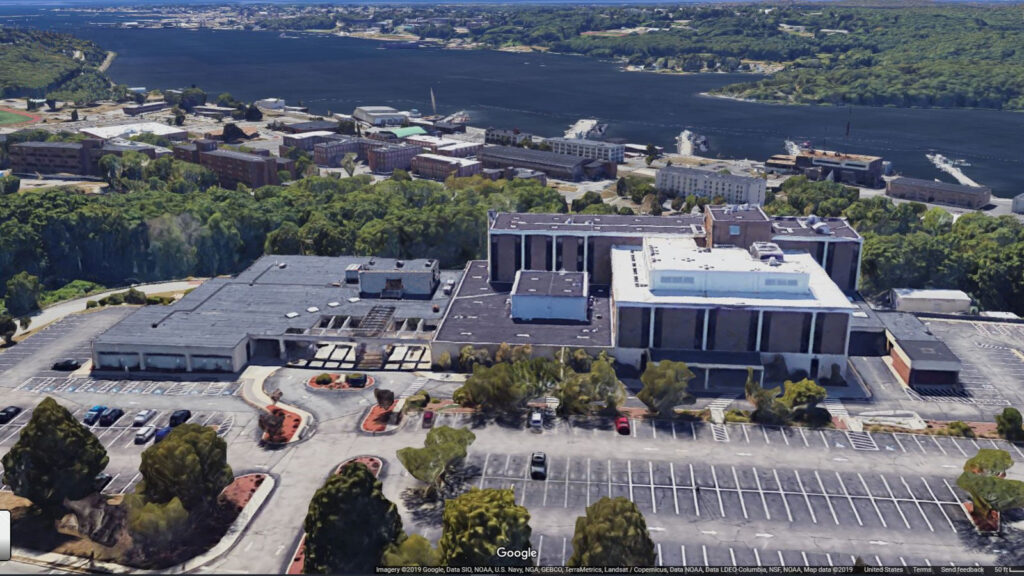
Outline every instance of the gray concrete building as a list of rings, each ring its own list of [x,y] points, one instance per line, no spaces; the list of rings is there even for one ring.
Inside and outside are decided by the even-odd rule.
[[[764,178],[729,174],[723,174],[709,170],[680,166],[667,166],[657,171],[655,186],[659,191],[681,197],[692,195],[710,199],[720,197],[730,204],[751,204],[760,205],[764,203],[766,192],[766,182]]]
[[[578,156],[586,158],[620,163],[624,161],[625,147],[621,144],[617,144],[594,140],[571,138],[547,138],[544,142],[551,146],[551,151],[557,153]]]

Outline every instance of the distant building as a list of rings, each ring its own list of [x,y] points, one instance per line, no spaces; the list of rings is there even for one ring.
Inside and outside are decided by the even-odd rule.
[[[401,125],[406,122],[407,116],[393,108],[385,106],[362,106],[356,108],[351,116],[357,120],[375,126],[384,126]]]
[[[238,110],[235,108],[206,104],[208,105],[200,105],[193,107],[192,112],[197,115],[200,116],[217,119],[223,118],[226,116],[230,116]]]
[[[1024,214],[1024,193],[1022,193],[1013,198],[1012,205],[1012,212],[1019,214]]]
[[[794,157],[794,165],[796,170],[814,180],[828,180],[847,184],[877,188],[883,186],[883,159],[879,157],[856,154],[849,154],[831,151],[804,149]]]
[[[586,272],[546,271],[523,270],[517,272],[510,295],[511,316],[514,320],[529,321],[538,319],[587,322],[589,313],[589,288]]]
[[[339,127],[339,123],[335,121],[319,120],[311,121],[301,122],[284,125],[281,129],[286,133],[295,134],[326,131],[329,132],[336,132]]]
[[[23,142],[10,145],[9,150],[11,172],[17,174],[27,174],[38,173],[46,175],[59,174],[69,174],[81,176],[99,176],[99,162],[102,157],[108,155],[121,156],[126,152],[131,151],[143,154],[150,158],[156,158],[161,150],[166,154],[166,150],[145,144],[116,140],[108,142],[93,137],[77,142]]]
[[[130,105],[124,106],[122,110],[126,115],[133,116],[137,116],[142,114],[164,110],[172,106],[166,101],[157,101],[155,102],[148,102],[140,104]]]
[[[286,103],[285,99],[275,98],[266,98],[254,102],[254,105],[263,110],[272,110],[279,111],[284,110]]]
[[[387,174],[392,172],[396,169],[409,170],[414,157],[422,153],[423,149],[419,146],[400,144],[387,144],[369,149],[367,156],[367,162],[372,172],[376,173]]]
[[[532,135],[515,130],[487,128],[485,132],[485,144],[518,146],[528,140],[532,140]]]
[[[515,168],[524,168],[545,173],[550,178],[574,181],[615,177],[616,165],[612,162],[604,162],[565,154],[506,146],[488,146],[478,152],[477,157],[485,167],[498,169]]]
[[[964,291],[947,289],[893,289],[891,293],[891,301],[894,309],[901,312],[922,313],[958,314],[969,314],[971,307],[971,299]]]
[[[624,161],[625,151],[624,145],[594,140],[566,138],[549,138],[544,141],[551,146],[551,151],[556,153],[574,155],[586,158],[620,163]]]
[[[295,162],[290,159],[259,154],[217,149],[217,141],[201,139],[189,144],[174,147],[174,157],[179,160],[197,163],[215,173],[221,186],[233,188],[240,184],[244,184],[250,188],[258,188],[263,186],[280,184],[279,172],[283,171],[294,175]]]
[[[963,208],[980,209],[987,205],[991,200],[991,188],[984,186],[975,187],[923,179],[900,177],[886,182],[886,195],[895,198],[922,202],[944,204]]]
[[[668,166],[657,171],[656,186],[659,191],[672,194],[679,197],[685,197],[691,195],[711,199],[722,196],[728,204],[751,204],[760,205],[764,203],[766,192],[766,182],[763,178],[719,173],[708,170],[679,166]]]
[[[433,154],[420,154],[411,159],[411,170],[421,177],[436,180],[443,181],[449,177],[468,177],[480,173],[482,166],[480,162],[463,158],[457,158]]]
[[[916,317],[908,313],[900,312],[879,312],[877,315],[884,327],[886,346],[892,368],[904,385],[920,390],[948,390],[959,386],[959,376],[962,366],[960,359]]]
[[[330,131],[314,131],[310,132],[305,132],[283,136],[283,147],[295,148],[309,152],[313,151],[316,145],[327,142],[333,139],[342,137],[335,133]]]
[[[128,138],[143,134],[151,134],[173,140],[187,140],[188,132],[182,128],[156,122],[141,122],[121,125],[83,128],[78,131],[88,136],[105,140],[116,138]]]

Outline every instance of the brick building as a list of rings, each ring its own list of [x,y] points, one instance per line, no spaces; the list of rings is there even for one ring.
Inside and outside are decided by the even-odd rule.
[[[981,209],[991,201],[991,188],[984,186],[970,186],[912,178],[900,177],[886,182],[886,195],[895,198],[914,201],[943,204],[964,208]]]
[[[385,174],[390,173],[397,169],[410,170],[412,159],[424,151],[420,146],[397,144],[383,144],[369,149],[367,156],[367,162],[372,172]]]
[[[419,176],[439,181],[443,181],[449,177],[469,177],[480,173],[483,166],[480,162],[463,158],[456,158],[433,154],[421,154],[414,157],[411,162],[411,170]]]

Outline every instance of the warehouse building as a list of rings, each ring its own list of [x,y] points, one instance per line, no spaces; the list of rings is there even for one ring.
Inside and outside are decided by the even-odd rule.
[[[886,188],[886,195],[894,198],[929,203],[935,203],[977,210],[983,208],[991,202],[991,188],[984,186],[968,186],[937,181],[902,177],[887,181]]]
[[[565,138],[549,138],[544,141],[551,146],[551,151],[555,153],[572,155],[592,159],[619,163],[624,162],[625,148],[623,144],[614,144],[596,140]]]
[[[476,156],[486,168],[500,169],[513,168],[523,168],[543,172],[550,178],[572,181],[591,180],[616,177],[616,163],[589,159],[565,154],[506,146],[489,146],[482,148]]]
[[[354,110],[352,117],[360,121],[373,126],[388,126],[401,125],[405,123],[407,119],[406,115],[393,108],[386,106],[360,106]]]
[[[118,138],[128,139],[134,136],[145,134],[151,134],[173,140],[186,140],[188,135],[187,131],[180,128],[156,122],[140,122],[142,123],[125,124],[121,125],[83,128],[79,130],[82,134],[103,140]]]
[[[655,187],[660,191],[679,197],[694,196],[711,199],[721,197],[728,204],[751,204],[760,205],[764,203],[766,192],[766,182],[764,178],[729,174],[723,174],[713,171],[682,166],[668,166],[657,171]]]
[[[894,309],[898,311],[914,313],[955,314],[969,314],[972,303],[971,298],[964,291],[947,289],[892,289],[891,294],[891,302]]]
[[[91,349],[95,370],[123,372],[238,372],[255,357],[286,359],[312,356],[318,347],[330,343],[360,344],[369,349],[364,357],[376,358],[387,345],[416,343],[427,345],[448,304],[449,296],[438,289],[442,282],[452,286],[461,277],[459,272],[440,272],[437,260],[400,260],[366,257],[264,256],[235,278],[211,278],[173,305],[142,307],[96,338]]]
[[[887,354],[886,362],[904,385],[924,392],[945,391],[959,387],[959,376],[962,366],[960,359],[950,350],[946,344],[933,335],[917,317],[903,312],[879,312],[877,316],[885,328]]]
[[[421,177],[440,181],[444,181],[449,177],[469,177],[480,173],[482,166],[480,162],[463,158],[448,157],[436,154],[420,154],[412,158],[410,167],[413,172]]]
[[[129,116],[137,116],[151,112],[155,112],[171,108],[171,104],[164,101],[155,101],[153,102],[146,102],[141,104],[127,105],[122,109],[125,114]]]

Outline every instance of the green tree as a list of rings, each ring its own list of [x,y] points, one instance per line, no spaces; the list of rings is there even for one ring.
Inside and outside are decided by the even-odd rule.
[[[245,132],[234,123],[228,123],[223,126],[222,139],[226,142],[231,143],[246,139],[247,138]]]
[[[357,155],[353,153],[346,153],[340,162],[341,166],[345,171],[350,178],[354,175],[356,168],[356,163]]]
[[[981,449],[975,456],[965,462],[963,471],[956,483],[970,495],[974,506],[973,513],[976,519],[987,520],[992,510],[1003,511],[1024,506],[1024,482],[1006,479],[1004,474],[1014,464],[1010,454],[1003,450]]]
[[[812,407],[826,399],[827,393],[825,389],[811,380],[806,378],[796,382],[788,381],[784,382],[784,392],[782,400],[791,410],[799,406],[808,406]]]
[[[750,417],[752,421],[767,424],[780,424],[790,421],[790,409],[779,397],[780,389],[776,387],[769,389],[763,388],[753,374],[753,369],[748,368],[748,377],[745,384],[745,394],[747,401],[753,404],[755,408]]]
[[[439,545],[442,564],[449,566],[532,566],[532,560],[521,558],[501,558],[496,553],[498,548],[516,551],[526,551],[531,549],[530,538],[529,513],[525,507],[516,505],[514,491],[510,489],[474,489],[446,502],[442,520],[442,534]]]
[[[407,447],[397,451],[398,459],[414,478],[427,484],[427,494],[443,492],[446,482],[446,475],[466,456],[468,447],[475,439],[475,434],[466,429],[456,429],[446,426],[432,428],[426,437],[422,448]]]
[[[649,412],[657,414],[661,417],[669,417],[674,416],[674,408],[693,399],[687,392],[688,384],[695,376],[685,363],[666,360],[659,363],[649,362],[641,377],[643,387],[636,397],[648,407]]]
[[[418,534],[413,534],[407,536],[398,543],[390,545],[384,552],[380,564],[386,567],[399,567],[410,566],[431,567],[440,566],[441,562],[439,552],[431,545],[430,541]]]
[[[390,180],[397,182],[404,182],[411,181],[412,179],[408,172],[402,169],[395,169],[392,174]]]
[[[385,550],[402,536],[402,522],[396,506],[383,495],[380,483],[366,466],[360,463],[353,463],[342,468],[338,474],[331,476],[313,496],[304,524],[307,536],[304,572],[312,574],[369,573],[378,565]]]
[[[14,194],[19,192],[21,180],[12,174],[10,174],[0,177],[0,196],[4,196]]]
[[[252,122],[259,121],[263,119],[263,115],[261,110],[253,104],[249,104],[245,109],[244,120]]]
[[[63,508],[64,501],[81,499],[94,491],[94,479],[106,466],[109,459],[103,446],[90,430],[75,419],[70,412],[48,396],[35,408],[28,423],[21,431],[19,439],[2,460],[4,470],[3,482],[12,488],[13,494],[26,498],[48,515],[58,515]]]
[[[173,498],[168,502],[160,504],[146,501],[140,494],[132,493],[125,498],[125,505],[127,509],[126,528],[133,542],[143,557],[152,560],[157,560],[171,556],[172,552],[188,536],[191,529],[188,512],[178,498]]]
[[[524,409],[527,402],[542,392],[556,378],[553,363],[541,358],[537,358],[513,362],[499,362],[490,367],[480,364],[475,365],[472,373],[461,387],[454,392],[453,400],[463,406],[476,407],[487,413],[500,412],[514,413]]]
[[[612,498],[604,497],[586,509],[586,516],[577,517],[573,542],[573,553],[568,562],[568,566],[574,567],[587,566],[612,566],[617,567],[640,566],[654,566],[656,559],[655,546],[649,535],[645,518],[634,503],[624,497]]]
[[[617,408],[626,400],[626,389],[615,373],[610,361],[605,358],[599,358],[590,363],[590,371],[582,374],[573,373],[566,378],[557,389],[556,394],[559,400],[559,411],[564,414],[586,414],[594,410],[612,414],[617,413]]]
[[[212,428],[187,422],[177,427],[162,441],[147,448],[142,454],[140,469],[142,480],[135,490],[148,501],[163,504],[177,497],[193,519],[202,519],[215,510],[217,499],[222,490],[233,480],[233,474],[226,457],[227,444]]]
[[[11,345],[14,341],[13,339],[18,327],[13,317],[0,311],[0,340],[3,340],[3,345]]]
[[[303,254],[303,243],[299,227],[293,222],[289,221],[285,221],[275,230],[266,236],[265,249],[266,254]]]
[[[1010,441],[1017,441],[1024,437],[1024,430],[1022,430],[1022,417],[1020,412],[1016,408],[1010,407],[1005,407],[1001,414],[997,414],[995,418],[999,435]]]
[[[39,309],[39,300],[42,290],[42,285],[37,277],[26,272],[19,272],[6,282],[6,295],[5,300],[8,311],[15,316],[22,316]]]

